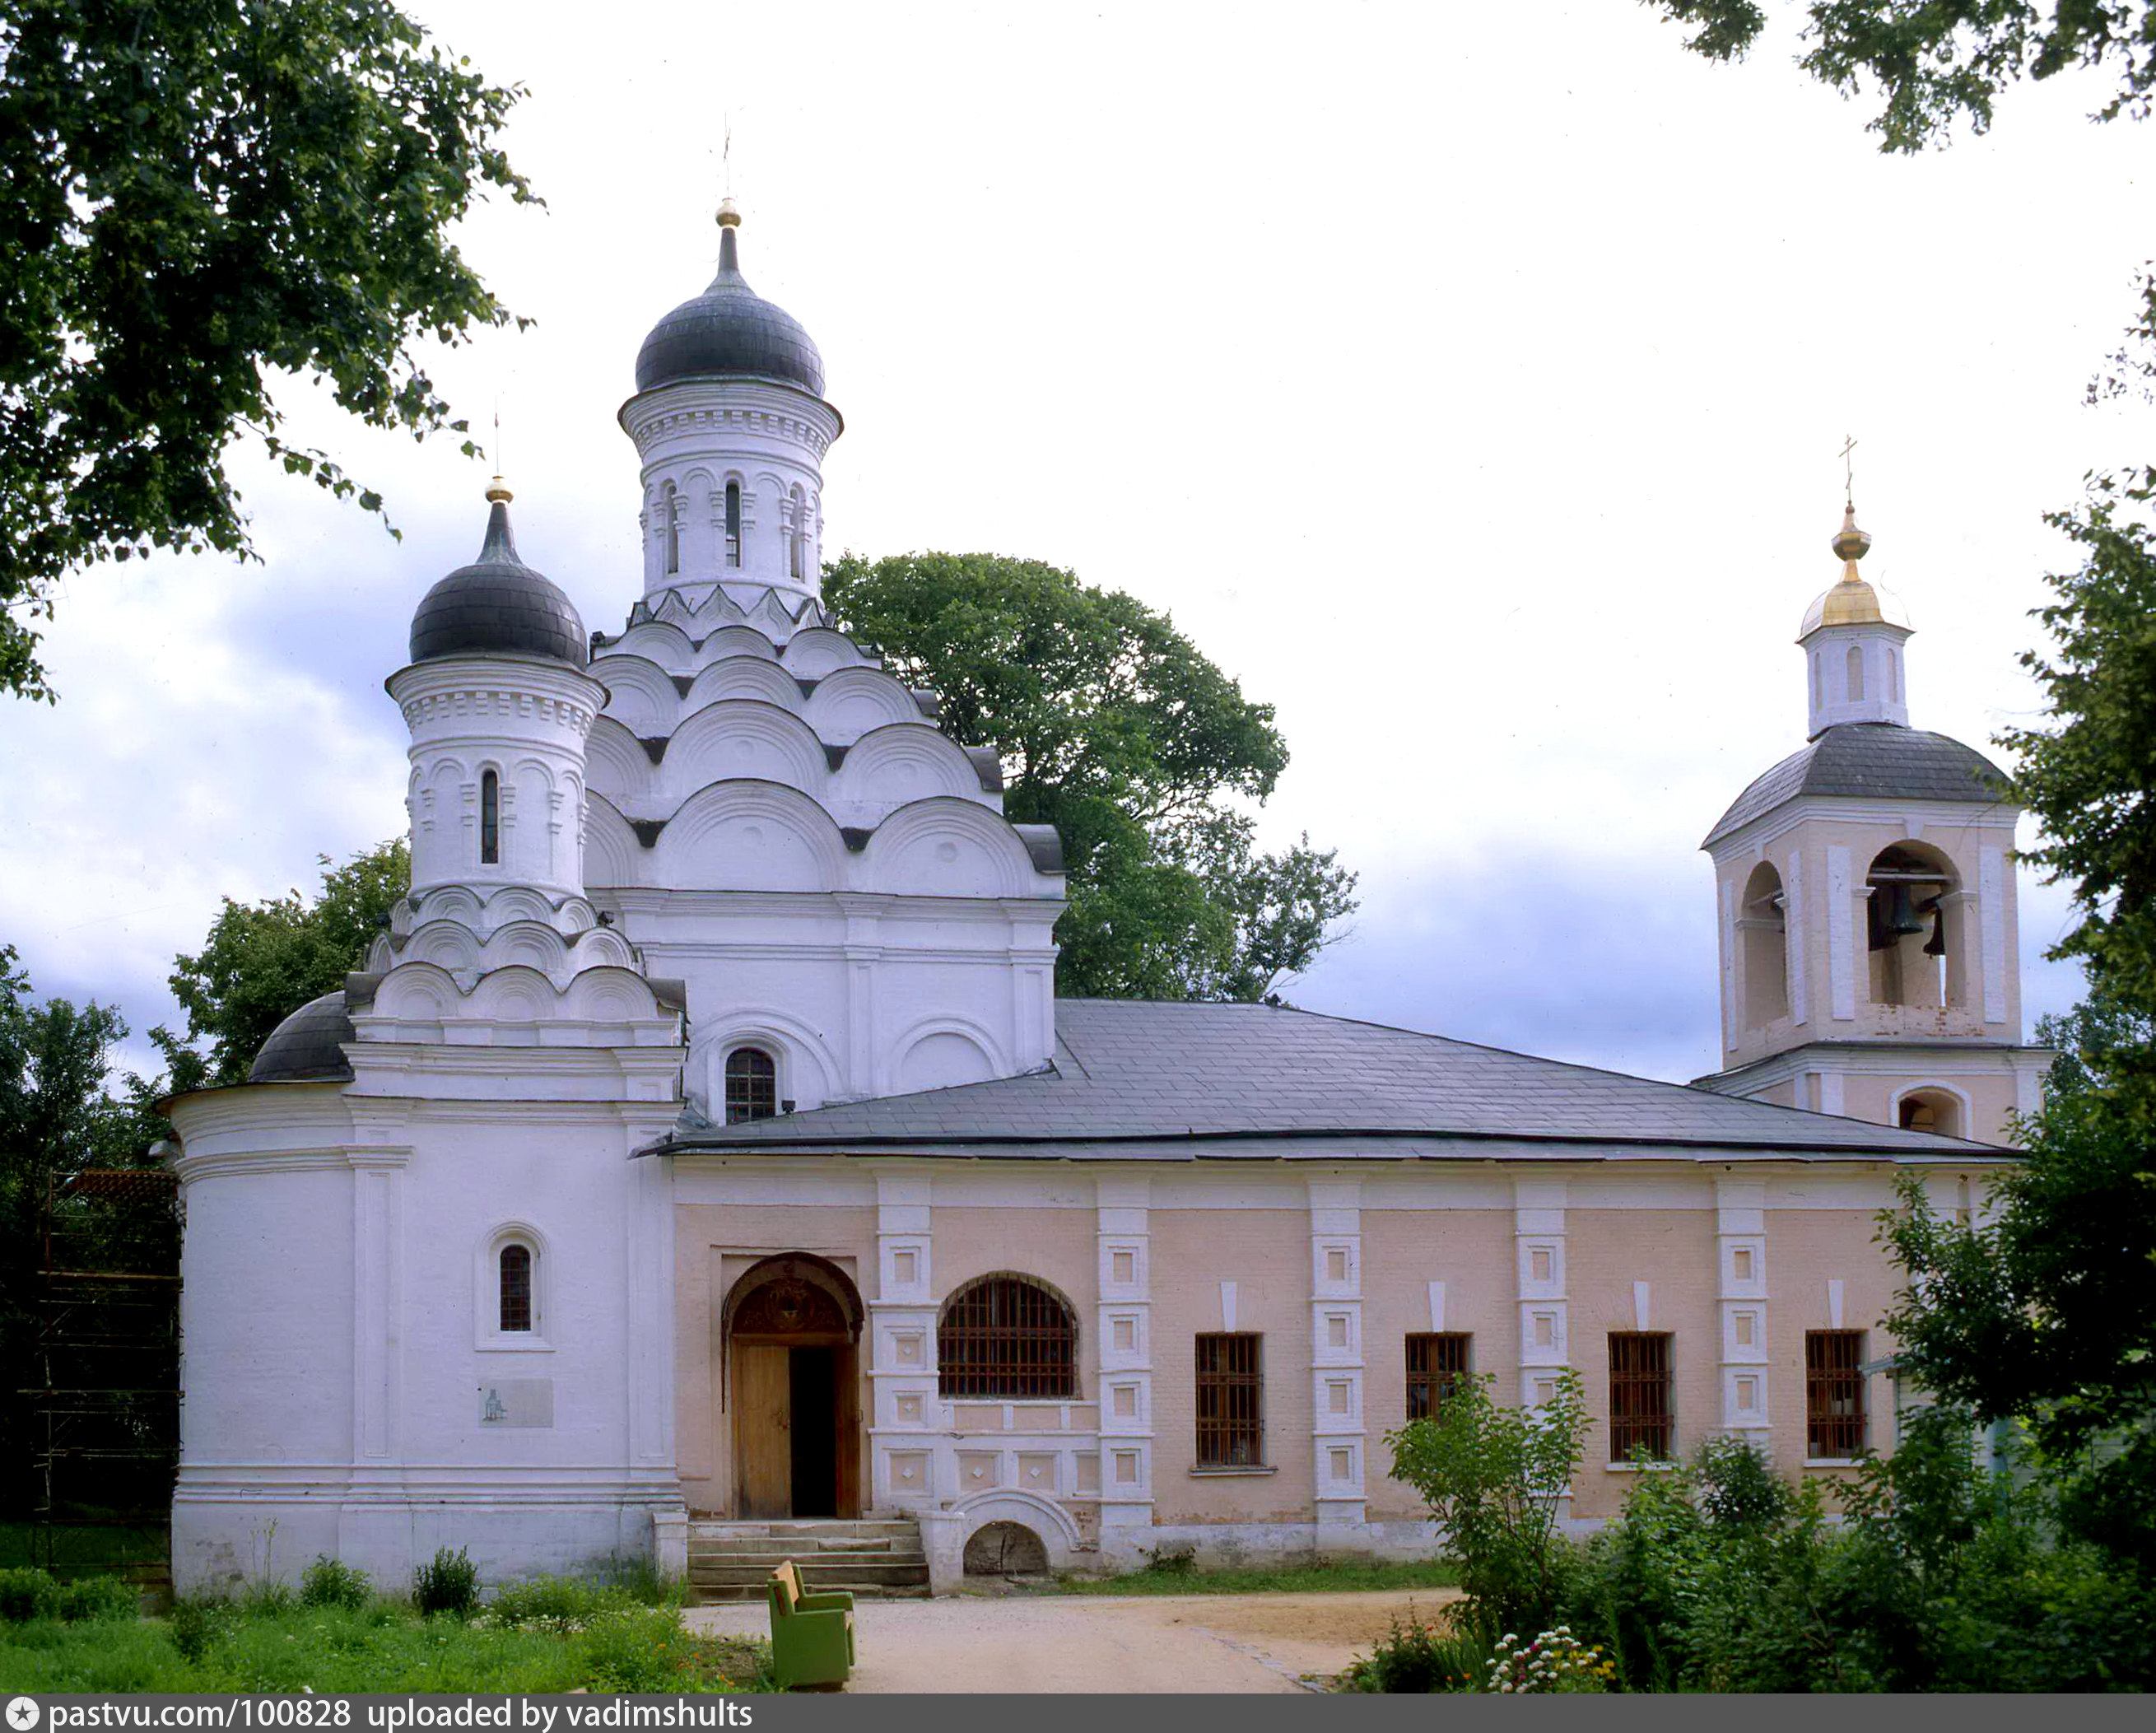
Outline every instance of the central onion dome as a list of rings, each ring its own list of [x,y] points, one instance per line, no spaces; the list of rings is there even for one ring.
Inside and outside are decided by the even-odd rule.
[[[1876,587],[1859,575],[1857,563],[1871,546],[1872,537],[1856,526],[1852,504],[1845,511],[1844,525],[1830,543],[1834,553],[1845,562],[1842,579],[1814,599],[1800,625],[1799,641],[1824,626],[1880,624],[1910,630],[1912,625],[1905,609],[1891,593]]]
[[[581,618],[564,593],[547,578],[522,563],[515,547],[506,507],[513,496],[497,475],[487,492],[491,513],[479,559],[444,576],[424,597],[412,620],[408,649],[412,662],[471,653],[510,654],[551,658],[581,669],[588,663],[588,641]]]
[[[741,219],[729,200],[721,207],[721,244],[718,274],[702,294],[672,310],[654,327],[640,347],[634,371],[639,393],[685,379],[715,377],[751,377],[775,380],[823,397],[825,375],[819,351],[802,325],[783,309],[756,295],[739,271],[736,233]]]

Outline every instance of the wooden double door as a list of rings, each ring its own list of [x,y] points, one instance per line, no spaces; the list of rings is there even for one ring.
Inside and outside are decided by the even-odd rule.
[[[843,1339],[835,1344],[737,1340],[734,1350],[735,1440],[739,1514],[743,1518],[858,1516],[858,1415],[853,1344]]]

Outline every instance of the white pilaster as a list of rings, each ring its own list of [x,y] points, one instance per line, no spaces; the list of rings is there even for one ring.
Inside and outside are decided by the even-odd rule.
[[[1994,846],[1984,846],[1979,854],[1979,892],[1977,913],[1979,923],[1984,1017],[1986,1025],[2004,1024],[2008,1017],[2008,950],[2005,913],[2006,872],[2005,851]]]
[[[1096,1238],[1099,1263],[1095,1386],[1099,1406],[1099,1493],[1104,1556],[1128,1556],[1131,1543],[1116,1544],[1107,1530],[1149,1529],[1155,1520],[1152,1469],[1153,1375],[1148,1215],[1149,1182],[1144,1177],[1103,1176],[1096,1183]]]
[[[1720,1430],[1766,1448],[1768,1442],[1768,1299],[1763,1182],[1724,1178],[1717,1180],[1717,1261],[1722,1343]]]
[[[1806,971],[1805,923],[1808,914],[1803,888],[1803,855],[1799,849],[1789,854],[1784,871],[1786,967],[1790,1016],[1793,1025],[1802,1026],[1809,1020],[1808,984]]]
[[[1358,1180],[1313,1179],[1309,1184],[1312,1279],[1311,1309],[1314,1463],[1317,1517],[1321,1528],[1363,1526],[1367,1516],[1363,1324]]]
[[[867,1301],[873,1412],[874,1498],[877,1508],[922,1510],[955,1490],[947,1407],[937,1396],[935,1291],[932,1280],[932,1179],[918,1173],[877,1170],[877,1262],[874,1298]]]
[[[1519,1401],[1524,1405],[1538,1404],[1555,1394],[1555,1376],[1570,1363],[1565,1261],[1566,1187],[1563,1180],[1520,1179],[1514,1183],[1517,1311],[1519,1332]]]
[[[1852,1021],[1856,1015],[1856,920],[1862,912],[1854,899],[1851,850],[1846,845],[1830,844],[1826,849],[1826,889],[1825,905],[1829,986],[1831,1019]]]

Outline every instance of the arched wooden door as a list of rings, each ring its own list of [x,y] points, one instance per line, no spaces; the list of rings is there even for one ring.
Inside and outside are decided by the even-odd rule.
[[[860,1513],[860,1425],[857,1349],[861,1314],[858,1295],[843,1273],[824,1259],[793,1254],[767,1260],[747,1272],[729,1296],[723,1335],[728,1365],[737,1516],[748,1518],[858,1516]]]

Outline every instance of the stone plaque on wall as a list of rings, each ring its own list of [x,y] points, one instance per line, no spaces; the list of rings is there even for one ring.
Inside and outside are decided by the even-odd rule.
[[[478,1418],[482,1426],[493,1427],[551,1428],[554,1423],[553,1382],[551,1379],[493,1380],[477,1386]]]

